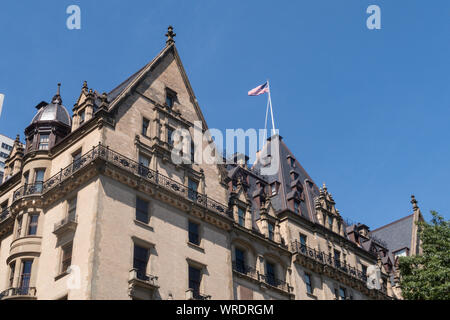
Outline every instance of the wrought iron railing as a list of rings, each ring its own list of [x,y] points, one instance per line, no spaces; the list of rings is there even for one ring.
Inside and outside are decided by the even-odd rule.
[[[144,166],[135,161],[124,156],[100,144],[74,161],[68,166],[62,169],[56,174],[44,182],[40,182],[35,184],[27,184],[17,189],[13,194],[13,201],[28,196],[42,195],[46,193],[62,182],[69,178],[75,173],[85,167],[98,158],[102,159],[147,180],[200,205],[220,214],[228,215],[228,206],[214,200],[201,193],[195,192],[195,193],[186,186]]]
[[[233,261],[233,270],[234,270],[239,273],[244,274],[255,279],[259,280],[259,272],[254,268],[248,266],[244,264],[239,262]]]
[[[9,288],[5,290],[0,293],[0,300],[3,299],[10,297],[21,296],[29,296],[33,297],[36,296],[36,288],[34,287],[18,287],[16,288]]]
[[[262,274],[257,270],[242,263],[237,262],[233,260],[232,266],[233,264],[233,270],[241,274],[243,274],[261,282],[264,282],[269,285],[277,288],[289,293],[292,289],[286,281],[283,281],[273,276],[269,275]]]
[[[348,265],[346,261],[342,261],[333,257],[332,255],[309,247],[305,245],[300,243],[297,240],[292,243],[292,245],[294,252],[301,254],[309,258],[332,267],[341,271],[359,280],[366,282],[368,276],[361,271],[355,268]]]

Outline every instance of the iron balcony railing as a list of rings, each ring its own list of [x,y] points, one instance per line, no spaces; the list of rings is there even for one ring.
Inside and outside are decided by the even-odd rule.
[[[20,286],[18,287],[12,287],[7,289],[0,293],[0,299],[3,299],[7,297],[22,296],[36,296],[36,288],[34,287],[30,287],[30,282],[31,276],[32,275],[27,273],[20,276]]]
[[[261,282],[264,282],[269,285],[277,288],[289,293],[293,288],[286,282],[276,278],[275,276],[262,274],[255,269],[244,264],[239,262],[233,261],[232,266],[233,264],[233,270],[241,274],[243,274]]]
[[[29,196],[36,196],[43,195],[64,181],[72,176],[72,175],[97,159],[102,159],[132,173],[156,184],[183,197],[215,212],[220,214],[229,216],[228,210],[228,206],[214,200],[205,195],[194,191],[181,183],[175,181],[151,169],[100,144],[74,161],[69,165],[53,176],[44,182],[29,184],[23,186],[14,191],[13,196],[13,201]]]
[[[332,267],[341,271],[351,276],[352,277],[365,282],[367,281],[367,275],[361,271],[355,268],[350,266],[345,262],[335,258],[330,254],[311,248],[305,245],[300,243],[297,240],[292,243],[293,251],[309,258]]]

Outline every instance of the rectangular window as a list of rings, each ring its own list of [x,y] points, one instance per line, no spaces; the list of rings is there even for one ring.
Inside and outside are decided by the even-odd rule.
[[[297,213],[299,213],[299,209],[300,209],[299,205],[300,205],[298,201],[294,201],[294,211]]]
[[[276,183],[272,183],[274,184],[271,184],[271,195],[273,196],[277,194],[277,188]]]
[[[190,155],[191,163],[194,163],[195,161],[195,145],[192,141],[190,149]]]
[[[85,110],[81,111],[79,115],[80,119],[79,123],[80,125],[84,123],[85,121],[85,111],[83,111]]]
[[[336,250],[334,250],[334,254],[335,266],[338,268],[340,268],[341,265],[340,260],[340,251]]]
[[[31,275],[32,265],[33,261],[31,260],[27,260],[23,261],[22,269],[22,273],[20,277],[20,285],[19,290],[21,295],[27,295],[29,291]]]
[[[150,160],[150,158],[141,154],[139,154],[139,174],[142,176],[147,176],[149,172]]]
[[[143,136],[147,136],[148,134],[148,130],[150,123],[149,119],[143,118],[142,128],[142,132],[141,132]]]
[[[305,282],[308,295],[309,294],[313,294],[313,289],[311,277],[309,274],[305,274]]]
[[[271,285],[276,287],[275,267],[274,264],[270,263],[271,262],[266,262],[266,282]]]
[[[275,227],[273,223],[268,223],[269,239],[273,241],[274,239],[274,231]]]
[[[197,196],[198,184],[197,182],[191,179],[188,179],[188,196],[190,200],[195,201],[197,200]]]
[[[136,198],[136,220],[147,224],[149,223],[149,211],[148,213],[149,206],[149,202],[139,198]]]
[[[48,150],[49,148],[49,134],[40,134],[40,137],[38,149],[41,150]]]
[[[133,264],[133,268],[136,269],[138,279],[146,281],[150,279],[147,275],[147,266],[149,258],[149,249],[134,244],[134,253]]]
[[[238,224],[243,227],[245,226],[245,210],[239,207],[238,208]]]
[[[73,171],[74,171],[78,170],[81,166],[81,159],[82,155],[81,150],[80,150],[72,154]]]
[[[302,252],[306,251],[307,243],[307,236],[302,234],[300,234],[300,247],[302,251]]]
[[[169,127],[167,129],[167,144],[168,142],[169,146],[173,146],[174,143],[173,138],[174,129]]]
[[[189,242],[196,245],[200,245],[200,236],[199,231],[200,225],[191,221],[189,221],[188,231],[189,235]]]
[[[339,296],[341,300],[346,300],[346,289],[341,287],[339,289]]]
[[[189,287],[193,292],[193,297],[197,300],[200,296],[201,275],[201,269],[197,268],[194,267],[189,265],[189,271],[188,269],[189,277]]]
[[[67,214],[69,221],[75,221],[76,219],[76,211],[77,201],[77,197],[68,200],[68,210]]]
[[[330,229],[332,229],[333,223],[333,218],[330,216],[328,216],[328,224]]]
[[[72,256],[73,246],[73,242],[62,247],[62,254],[61,269],[61,273],[62,273],[66,272],[71,265],[72,261]]]
[[[15,261],[13,261],[10,265],[10,269],[9,282],[9,286],[10,288],[13,287],[14,282],[15,266]]]
[[[245,267],[245,255],[244,251],[238,248],[235,248],[235,256],[236,270],[241,273],[246,274]]]
[[[44,181],[45,169],[36,169],[35,172],[35,182],[34,180],[35,188],[36,192],[38,193],[42,192],[43,183]]]
[[[166,106],[170,108],[172,108],[173,107],[175,98],[174,95],[168,92],[166,94]]]
[[[37,231],[39,215],[35,214],[31,215],[29,215],[28,234],[29,235],[36,235]]]

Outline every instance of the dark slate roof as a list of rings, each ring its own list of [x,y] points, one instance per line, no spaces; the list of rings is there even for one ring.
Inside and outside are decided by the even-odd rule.
[[[379,238],[385,242],[391,252],[394,252],[401,249],[406,248],[410,249],[411,240],[412,236],[413,222],[413,214],[372,231],[369,233]]]
[[[301,182],[302,187],[305,194],[305,201],[300,201],[300,207],[303,217],[313,222],[317,222],[313,211],[314,209],[314,198],[319,197],[319,189],[305,170],[300,164],[279,135],[277,135],[270,138],[260,152],[255,163],[252,168],[252,172],[260,173],[265,161],[261,158],[266,154],[269,154],[273,143],[278,141],[279,169],[275,175],[264,176],[268,183],[279,182],[280,186],[276,196],[271,197],[271,202],[274,209],[277,212],[289,209],[287,200],[293,189],[291,186],[292,181],[291,176],[291,171],[294,171],[298,175],[297,179]],[[295,167],[291,167],[289,161],[289,157],[295,159]],[[276,155],[270,154],[271,157]],[[275,161],[275,159],[271,159],[271,161]]]
[[[48,121],[58,121],[71,127],[71,118],[66,108],[61,104],[52,102],[44,107],[40,108],[36,115],[34,117],[31,123],[34,124],[39,122]]]

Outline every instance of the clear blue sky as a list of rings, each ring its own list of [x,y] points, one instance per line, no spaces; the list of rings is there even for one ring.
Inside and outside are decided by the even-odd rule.
[[[61,81],[63,102],[71,110],[80,92],[83,80],[100,92],[110,90],[153,58],[165,44],[164,34],[169,23],[175,26],[177,46],[193,87],[210,128],[260,128],[264,126],[265,97],[248,98],[246,92],[270,77],[276,122],[285,141],[318,185],[325,181],[333,194],[342,215],[375,228],[411,213],[410,195],[415,194],[427,221],[432,208],[449,218],[450,146],[450,62],[450,0],[383,0],[229,1],[111,1],[20,1],[4,0],[0,6],[0,92],[5,94],[4,110],[0,120],[0,132],[13,137],[23,131],[35,113],[34,106],[42,100],[49,101],[55,92],[57,83]],[[82,30],[67,30],[66,25],[66,8],[72,4],[80,5],[82,12]],[[381,7],[382,30],[366,29],[366,9],[371,3]]]

